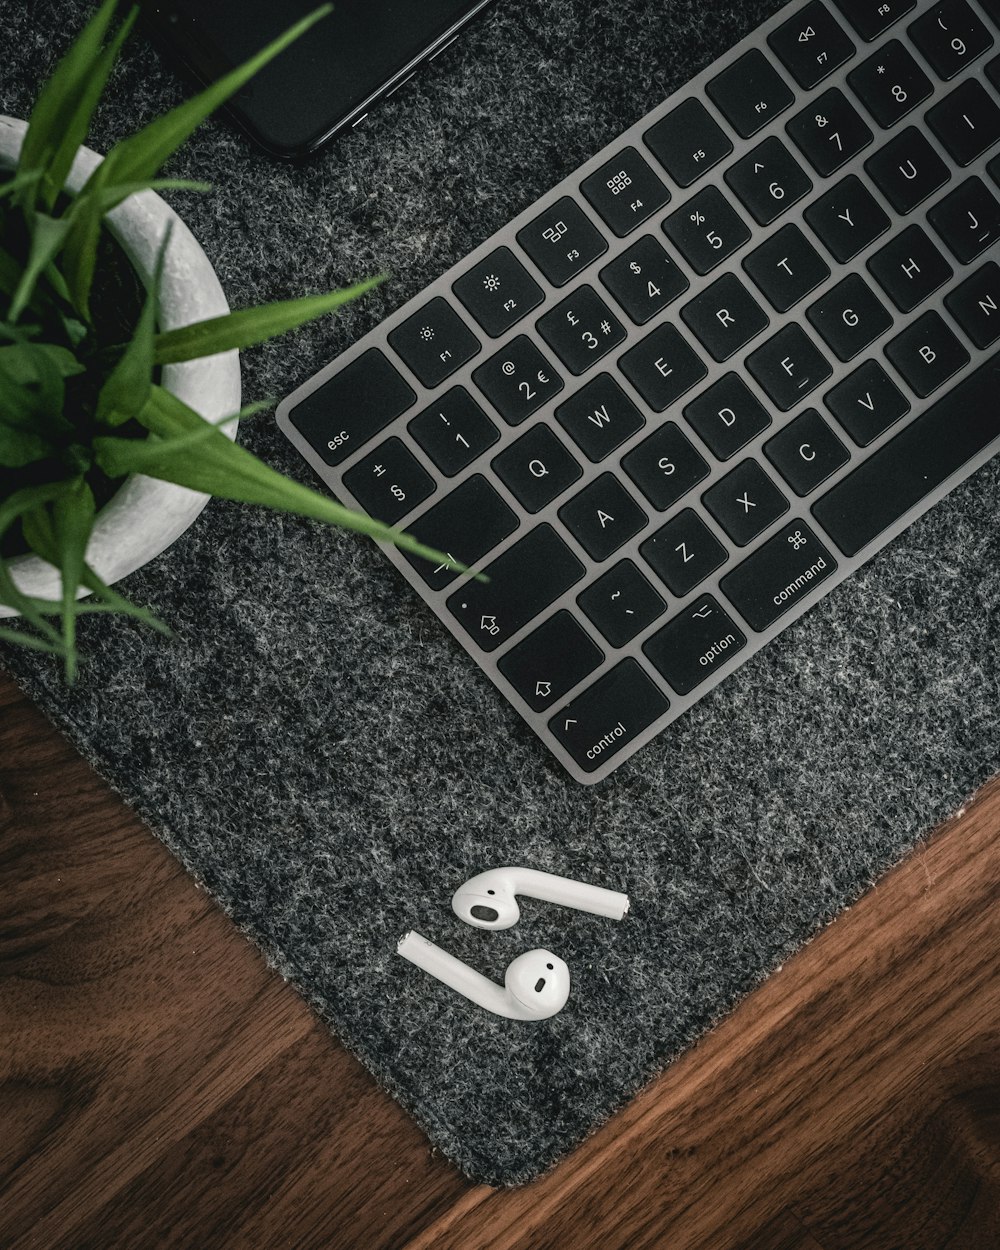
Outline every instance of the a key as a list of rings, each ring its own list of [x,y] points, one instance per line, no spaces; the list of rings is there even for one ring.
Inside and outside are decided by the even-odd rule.
[[[529,707],[536,712],[548,710],[603,662],[603,653],[569,611],[560,610],[505,654],[498,662],[498,668]]]
[[[336,466],[346,459],[416,402],[416,394],[382,352],[372,347],[332,376],[291,410],[290,420],[327,464]]]
[[[575,201],[565,195],[517,233],[517,241],[553,286],[562,287],[608,249],[606,240]]]
[[[709,466],[674,422],[666,422],[622,459],[622,467],[654,508],[660,511],[666,511],[709,474]]]
[[[837,561],[802,520],[793,520],[719,581],[721,591],[754,630],[760,633],[794,607],[837,570]]]
[[[580,190],[616,235],[623,238],[670,200],[670,193],[635,147],[627,147],[582,182]]]
[[[763,451],[783,479],[799,497],[808,495],[850,459],[850,453],[815,409],[810,408],[801,414],[764,444]]]
[[[672,688],[680,695],[687,695],[746,645],[746,636],[712,595],[703,595],[671,619],[643,645],[643,651]]]
[[[507,342],[503,349],[477,368],[472,376],[475,383],[509,425],[518,425],[565,388],[562,379],[531,340],[522,334]]]
[[[620,256],[600,271],[600,279],[631,319],[638,325],[643,325],[685,291],[690,285],[687,277],[654,236],[647,235],[638,240]]]
[[[691,98],[678,105],[644,134],[642,138],[679,187],[687,187],[733,151],[733,145],[717,122],[712,118],[700,100]]]
[[[458,298],[487,334],[495,338],[503,334],[542,302],[544,298],[543,290],[508,247],[501,245],[460,278],[453,283],[452,289]]]
[[[979,81],[972,78],[965,81],[927,113],[927,121],[932,131],[957,163],[965,168],[1000,140],[1000,108]]]
[[[855,175],[848,175],[806,208],[804,214],[806,221],[837,261],[845,264],[888,229],[890,225],[888,217],[868,190]]]
[[[641,544],[639,552],[675,596],[683,597],[727,560],[727,551],[695,512],[689,508],[680,512]]]
[[[1000,338],[1000,269],[996,262],[990,261],[983,265],[946,297],[945,302],[948,310],[978,349],[983,349]]]
[[[907,214],[947,181],[950,175],[946,165],[923,134],[913,126],[898,135],[865,162],[866,171],[899,214]]]
[[[777,231],[743,260],[743,268],[777,311],[787,311],[830,277],[830,268],[796,225],[788,224]]]
[[[548,721],[549,729],[584,772],[593,772],[659,719],[669,709],[669,700],[634,659],[626,658],[610,670]]]
[[[851,360],[892,326],[892,316],[860,275],[850,273],[807,309],[808,319],[841,361]]]
[[[717,188],[710,186],[698,193],[682,208],[667,217],[663,223],[663,229],[697,273],[704,275],[721,263],[751,237],[749,229]]]
[[[858,112],[839,89],[831,88],[814,100],[790,120],[786,128],[788,134],[818,174],[823,177],[828,177],[873,141],[873,134]]]
[[[667,604],[630,559],[620,561],[577,596],[577,603],[608,643],[614,647],[624,646],[662,614]]]
[[[707,372],[706,366],[672,325],[666,324],[659,327],[619,359],[619,367],[654,411],[661,412],[704,377]]]
[[[788,510],[789,505],[787,499],[755,460],[748,459],[743,461],[706,491],[702,497],[704,505],[725,532],[737,546],[745,546]]]
[[[765,312],[735,275],[725,274],[681,309],[681,317],[716,361],[725,361],[768,327],[769,320]]]
[[[814,504],[812,512],[840,550],[851,557],[921,502],[945,480],[1000,436],[1000,406],[996,402],[1000,361],[995,355],[918,416]]]
[[[801,327],[794,323],[785,326],[746,359],[746,365],[752,375],[781,410],[786,411],[796,405],[831,375],[832,367]]]
[[[535,513],[554,499],[582,476],[582,469],[554,432],[546,424],[537,424],[493,459],[492,466],[496,474],[529,513]]]
[[[929,11],[909,25],[908,31],[913,41],[938,76],[945,80],[950,80],[991,47],[994,41],[987,29],[964,0],[939,0]]]
[[[618,479],[612,473],[604,473],[590,483],[559,509],[560,520],[595,561],[603,561],[648,524],[647,516]]]
[[[548,607],[567,590],[584,576],[584,566],[550,524],[542,523],[520,539],[483,569],[488,581],[469,580],[448,597],[447,607],[477,645],[484,651],[492,652]]]
[[[923,398],[935,391],[970,361],[969,354],[938,313],[929,310],[886,345],[885,352],[892,364],[917,395]]]
[[[968,179],[946,196],[928,212],[928,220],[960,263],[967,264],[1000,240],[1000,204],[979,178],[973,177]]]
[[[456,386],[443,394],[433,403],[409,421],[408,428],[414,439],[446,476],[454,476],[499,439],[499,431],[464,387]]]
[[[868,42],[872,41],[908,12],[915,7],[916,0],[835,0],[836,5],[861,38]]]
[[[344,474],[344,484],[365,511],[371,516],[392,526],[435,491],[435,482],[406,446],[400,438],[391,436]]]
[[[733,127],[744,138],[749,138],[790,106],[794,98],[793,94],[763,53],[756,48],[744,54],[708,83],[706,89],[708,95]]]
[[[518,527],[518,518],[482,474],[474,474],[407,526],[407,532],[422,543],[446,554],[459,563],[470,567]],[[432,589],[440,590],[459,574],[446,564],[436,566],[424,558],[408,552],[403,553]]]
[[[538,320],[537,329],[559,358],[573,374],[579,376],[625,339],[627,330],[590,285],[583,285]]]
[[[590,461],[597,463],[603,459],[644,426],[644,419],[636,406],[611,375],[602,372],[555,409],[555,417]]]
[[[728,373],[684,407],[684,417],[717,458],[723,461],[727,460],[771,424],[768,412],[737,373]]]
[[[813,0],[800,9],[769,36],[768,43],[781,61],[792,74],[801,88],[810,90],[851,57],[854,52],[854,44],[825,6],[817,0]]]
[[[480,351],[479,341],[444,297],[436,296],[388,334],[388,343],[426,387],[436,387]]]
[[[847,378],[829,391],[824,398],[825,404],[843,428],[858,446],[867,446],[910,410],[909,402],[879,363],[870,359],[862,364]]]
[[[922,228],[914,224],[904,230],[869,259],[868,267],[882,288],[901,312],[909,312],[952,278],[953,269]]]
[[[772,135],[726,171],[725,180],[759,224],[767,226],[812,189],[812,183],[801,167],[778,138]]]
[[[888,130],[933,93],[933,85],[908,50],[897,40],[891,40],[848,74],[848,82],[880,127]]]

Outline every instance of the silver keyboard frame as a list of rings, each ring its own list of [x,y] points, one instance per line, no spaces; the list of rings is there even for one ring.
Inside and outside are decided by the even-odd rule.
[[[767,37],[805,2],[792,1],[507,224],[284,399],[275,413],[278,425],[336,497],[349,506],[360,506],[342,481],[345,473],[384,439],[397,435],[438,484],[438,489],[399,524],[404,529],[474,473],[483,473],[523,523],[474,566],[484,568],[539,523],[550,522],[586,568],[588,574],[492,653],[482,652],[446,608],[446,600],[464,581],[460,577],[434,592],[396,548],[382,541],[378,545],[575,780],[587,785],[600,782],[870,559],[1000,450],[999,437],[853,558],[842,557],[809,510],[811,504],[999,350],[974,348],[944,306],[944,297],[990,257],[986,252],[964,267],[951,257],[956,278],[908,314],[898,314],[864,267],[868,257],[912,221],[921,223],[939,243],[925,213],[960,182],[977,174],[992,188],[985,166],[1000,146],[964,168],[957,165],[924,124],[920,126],[951,172],[948,182],[907,216],[898,215],[862,168],[866,159],[970,77],[982,77],[985,63],[1000,52],[1000,34],[975,0],[967,0],[994,38],[994,46],[957,77],[941,83],[904,32],[935,1],[924,0],[871,43],[864,44],[829,0],[825,4],[857,46],[856,55],[810,91],[801,90],[767,44]],[[823,411],[823,396],[868,359],[877,359],[911,402],[910,412],[862,450],[824,413],[851,454],[849,461],[803,500],[770,468],[791,507],[749,545],[738,549],[722,534],[730,559],[680,600],[663,587],[638,552],[639,545],[681,508],[692,507],[714,535],[721,532],[700,501],[703,493],[742,460],[752,456],[768,466],[760,445],[807,407]],[[502,437],[455,477],[446,479],[409,434],[406,423],[443,392],[459,384],[491,409],[471,379],[472,371],[512,339],[527,332],[565,380],[559,396],[514,428],[492,413]],[[632,484],[628,486],[650,518],[647,527],[603,562],[594,562],[558,519],[557,510],[574,494],[611,467],[629,485],[620,460],[666,420],[675,420],[710,466],[711,474],[666,512],[658,513]],[[858,174],[894,224],[848,264],[839,264],[819,245],[832,273],[827,282],[783,315],[772,310],[742,268],[741,261],[772,232],[794,222],[811,241],[816,236],[804,222],[804,210],[833,185],[852,173]],[[337,467],[329,467],[289,420],[292,408],[371,346],[382,349],[415,391],[418,401]],[[671,701],[668,711],[592,772],[584,772],[548,728],[547,721],[625,657],[633,657]],[[755,633],[719,590],[719,580],[771,538],[776,531],[798,518],[808,524],[837,557],[838,569],[763,633]],[[499,659],[560,608],[568,608],[601,649],[605,661],[554,706],[537,714],[526,705],[497,669]],[[641,645],[687,605],[706,593],[713,594],[747,633],[747,645],[710,674],[692,693],[679,697],[644,655]],[[448,300],[483,343],[481,352],[435,388],[425,388],[388,345],[389,332],[438,294]],[[498,339],[490,339],[453,295],[451,284],[502,243],[510,247],[545,291],[545,301]],[[629,331],[626,340],[579,378],[569,373],[533,327],[540,317],[584,283],[593,284]],[[540,512],[529,515],[490,469],[490,461],[537,422],[550,424],[581,464],[584,475]],[[591,464],[557,423],[552,410],[603,370],[610,372],[648,420],[644,427],[603,461]],[[671,192],[670,202],[623,239],[615,237],[579,190],[581,182],[629,143],[644,155]],[[644,326],[633,326],[596,274],[646,233],[663,243],[690,279],[690,288]],[[549,205],[569,193],[608,243],[608,250],[562,288],[553,287],[516,242],[516,233]],[[699,98],[732,141],[734,152],[688,188],[678,188],[643,142],[643,132],[690,95]],[[623,648],[611,648],[575,603],[579,592],[625,556],[635,561],[667,601],[667,611]],[[679,318],[679,309],[726,272],[735,272],[769,315],[771,325],[725,363],[715,363]],[[840,88],[868,122],[875,141],[826,180],[816,176],[783,129],[790,118],[831,87]],[[804,308],[849,273],[860,273],[873,285],[893,316],[892,328],[846,365],[836,359],[803,314]],[[617,360],[663,322],[674,321],[708,367],[708,375],[663,413],[653,413],[617,365]],[[753,47],[763,50],[795,94],[795,103],[749,139],[740,138],[705,93],[707,82]],[[705,277],[697,276],[660,228],[661,221],[709,185],[715,185],[751,228],[751,239]],[[809,175],[814,190],[766,227],[758,226],[723,179],[724,172],[772,134],[778,135]],[[847,85],[847,74],[884,44],[901,37],[935,87],[933,94],[888,131],[882,131]],[[764,341],[791,321],[801,325],[833,367],[832,376],[787,413],[779,412],[741,364]],[[680,414],[683,407],[728,372],[738,372],[772,417],[772,425],[724,463],[718,461]],[[939,311],[970,353],[970,363],[925,401],[916,397],[881,352],[885,343],[927,310]]]

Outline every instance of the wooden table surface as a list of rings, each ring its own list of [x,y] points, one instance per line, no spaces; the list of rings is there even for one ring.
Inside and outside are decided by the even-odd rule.
[[[418,1128],[314,1017],[176,862],[4,675],[0,675],[0,1246],[5,1250],[232,1248],[467,1250],[471,1248],[799,1250],[998,1250],[1000,1233],[1000,781],[994,784],[743,1002],[733,1014],[547,1176],[518,1191],[494,1191],[468,1181],[433,1151]]]

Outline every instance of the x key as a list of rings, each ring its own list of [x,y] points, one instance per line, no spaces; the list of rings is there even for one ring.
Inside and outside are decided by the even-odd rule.
[[[737,545],[745,546],[787,510],[789,505],[785,497],[756,461],[747,459],[705,492],[702,498],[707,509]]]

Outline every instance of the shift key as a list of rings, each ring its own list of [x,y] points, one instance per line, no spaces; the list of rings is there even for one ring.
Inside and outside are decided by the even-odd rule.
[[[803,521],[796,520],[787,525],[720,581],[720,589],[756,632],[761,632],[793,607],[819,583],[831,576],[838,566],[836,560]]]
[[[669,707],[669,699],[634,659],[629,658],[620,662],[548,721],[549,729],[584,772],[594,772],[665,713]]]

